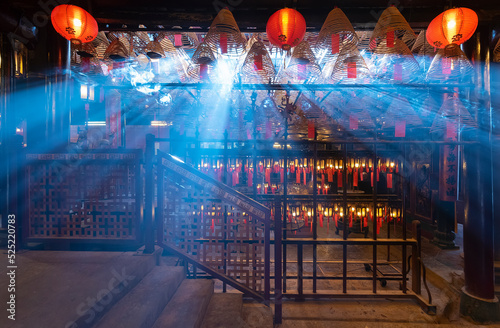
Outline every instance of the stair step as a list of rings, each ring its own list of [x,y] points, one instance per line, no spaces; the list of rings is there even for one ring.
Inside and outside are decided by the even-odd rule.
[[[95,328],[121,327],[122,328],[148,328],[152,326],[162,311],[173,296],[183,280],[185,275],[183,267],[178,267],[156,266],[149,274],[145,276],[139,284],[125,296],[96,324]]]
[[[203,320],[209,303],[213,293],[213,280],[199,280],[185,279],[181,284],[172,298],[154,324],[153,328],[199,328]]]
[[[201,326],[203,328],[225,328],[244,327],[244,322],[241,316],[243,303],[242,294],[232,293],[218,293],[212,295],[204,320]]]
[[[244,302],[242,309],[242,318],[246,324],[244,327],[247,328],[273,328],[273,315],[272,311],[270,307],[260,303],[254,302]]]

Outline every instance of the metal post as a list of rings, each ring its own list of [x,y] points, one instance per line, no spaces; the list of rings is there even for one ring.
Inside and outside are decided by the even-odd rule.
[[[415,219],[412,223],[412,232],[413,238],[417,242],[412,247],[412,291],[417,295],[421,294],[421,262],[420,264],[421,258],[421,222]]]
[[[282,324],[282,218],[280,202],[276,202],[275,205],[274,217],[275,227],[275,290],[274,294],[275,298],[275,309],[274,324]]]
[[[155,153],[155,136],[152,134],[147,134],[146,137],[145,164],[145,198],[144,221],[144,238],[145,246],[144,253],[150,254],[154,252],[154,244],[153,213],[154,182],[153,171],[153,161]]]

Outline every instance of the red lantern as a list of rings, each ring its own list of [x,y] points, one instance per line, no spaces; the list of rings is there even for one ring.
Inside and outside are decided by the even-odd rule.
[[[478,16],[473,10],[466,8],[455,8],[447,10],[432,20],[428,27],[427,34],[427,42],[437,48],[444,48],[450,44],[455,44],[459,45],[465,42],[472,36],[476,29],[478,24]]]
[[[52,10],[51,17],[52,23],[56,31],[65,38],[75,43],[86,43],[90,42],[96,38],[98,33],[98,26],[96,20],[86,11],[78,6],[70,5],[59,5]]]
[[[304,37],[306,29],[306,23],[304,17],[296,10],[288,8],[284,8],[274,13],[269,19],[267,23],[266,30],[269,41],[274,45],[279,47],[284,50],[288,50],[301,42]]]

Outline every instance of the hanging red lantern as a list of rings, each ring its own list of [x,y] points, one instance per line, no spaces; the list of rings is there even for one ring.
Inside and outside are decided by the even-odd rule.
[[[437,48],[445,48],[447,45],[452,44],[460,45],[466,41],[472,36],[476,29],[478,24],[478,16],[473,10],[466,8],[454,8],[445,11],[432,20],[428,27],[426,36],[429,43],[430,44]]]
[[[51,17],[52,23],[56,31],[65,38],[72,41],[74,43],[87,43],[92,41],[97,37],[98,31],[98,26],[96,20],[86,11],[78,6],[70,5],[59,5],[52,10]]]
[[[288,50],[293,47],[298,45],[301,42],[305,35],[306,27],[306,23],[304,17],[296,10],[288,8],[284,8],[274,13],[269,19],[267,23],[266,30],[269,41],[274,45],[279,47],[284,50]]]

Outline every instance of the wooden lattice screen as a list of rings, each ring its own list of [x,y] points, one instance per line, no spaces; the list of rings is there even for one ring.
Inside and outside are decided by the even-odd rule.
[[[94,152],[84,153],[26,154],[26,192],[28,220],[24,235],[30,239],[51,240],[62,240],[117,241],[134,243],[140,240],[140,214],[142,198],[142,186],[140,174],[140,152]]]

